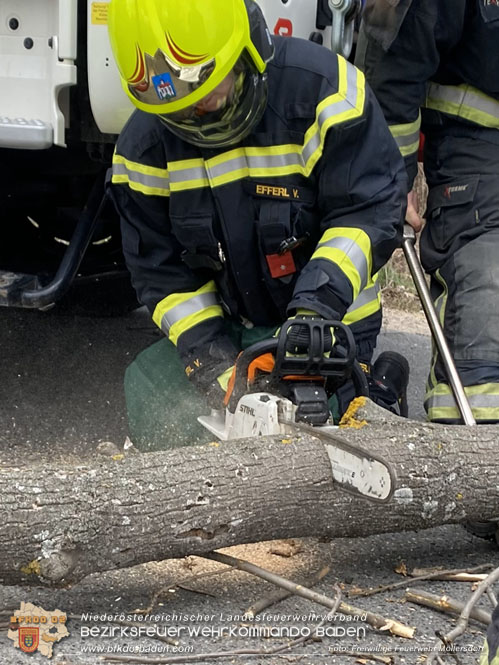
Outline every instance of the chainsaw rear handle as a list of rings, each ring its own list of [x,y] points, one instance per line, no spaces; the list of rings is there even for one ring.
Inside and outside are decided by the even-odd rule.
[[[321,319],[290,319],[283,324],[278,336],[254,344],[240,353],[235,365],[235,379],[228,406],[233,413],[239,400],[248,391],[248,372],[251,363],[264,354],[271,353],[275,359],[274,367],[269,376],[269,382],[288,376],[319,377],[332,377],[348,379],[352,374],[357,395],[369,395],[367,380],[359,365],[355,361],[355,343],[353,335],[347,325],[337,321]],[[288,332],[294,326],[309,327],[309,343],[308,352],[297,356],[289,356],[286,349]],[[324,334],[332,328],[338,332],[337,338],[342,344],[336,344],[333,348],[337,355],[330,357],[324,356]]]

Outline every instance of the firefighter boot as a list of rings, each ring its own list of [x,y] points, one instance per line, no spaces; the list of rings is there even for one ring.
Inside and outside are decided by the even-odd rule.
[[[387,351],[380,354],[372,368],[369,382],[370,394],[371,399],[377,404],[403,417],[407,417],[408,413],[407,396],[407,389],[409,377],[409,364],[405,357],[396,352],[391,351]]]

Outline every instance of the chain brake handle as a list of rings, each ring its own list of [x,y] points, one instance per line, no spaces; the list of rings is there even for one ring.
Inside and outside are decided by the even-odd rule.
[[[354,339],[349,327],[338,321],[319,319],[290,319],[283,324],[278,337],[274,337],[254,344],[241,352],[236,362],[236,370],[234,383],[228,404],[229,411],[234,412],[239,400],[248,390],[248,375],[250,364],[259,357],[270,352],[275,358],[274,367],[268,378],[268,386],[274,381],[287,376],[314,377],[330,377],[347,380],[350,376],[354,366],[356,349]],[[294,326],[308,327],[309,333],[309,345],[308,352],[296,357],[287,356],[286,348],[288,332]],[[338,332],[336,336],[340,343],[333,347],[338,355],[331,357],[324,357],[324,341],[326,332],[330,334],[331,327]],[[362,392],[367,395],[363,385]]]

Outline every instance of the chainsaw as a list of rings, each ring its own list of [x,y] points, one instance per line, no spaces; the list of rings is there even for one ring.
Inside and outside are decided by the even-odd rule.
[[[242,352],[237,359],[227,394],[225,410],[212,410],[211,415],[198,417],[198,421],[221,441],[268,435],[290,436],[293,432],[308,433],[324,442],[331,466],[333,479],[341,489],[376,502],[387,502],[395,490],[395,472],[387,461],[356,445],[352,445],[341,437],[331,415],[328,400],[341,385],[351,379],[357,396],[369,394],[367,379],[355,357],[355,341],[348,327],[337,321],[308,319],[288,320],[282,327],[278,336],[252,345]],[[298,356],[290,356],[286,349],[288,332],[294,326],[307,327],[308,347],[305,353]],[[335,334],[334,356],[324,355],[324,340],[332,328]]]

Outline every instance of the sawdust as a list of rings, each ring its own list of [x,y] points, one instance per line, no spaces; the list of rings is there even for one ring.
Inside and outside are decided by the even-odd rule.
[[[352,400],[347,409],[343,415],[340,421],[339,426],[343,428],[348,427],[352,428],[359,429],[367,425],[367,420],[358,420],[356,416],[358,409],[364,406],[366,402],[366,398],[361,396]]]

